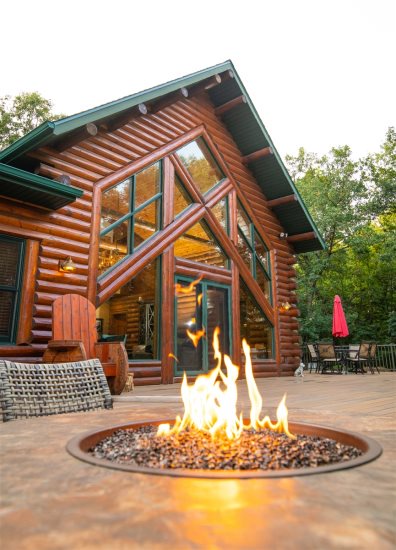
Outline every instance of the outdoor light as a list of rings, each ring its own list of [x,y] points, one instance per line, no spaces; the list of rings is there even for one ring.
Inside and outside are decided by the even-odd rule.
[[[292,306],[291,305],[289,302],[282,302],[279,307],[279,311],[281,311],[281,312],[290,310]]]
[[[288,235],[288,233],[282,232],[279,234],[279,238],[282,239],[287,239]]]
[[[73,272],[77,269],[71,257],[69,256],[64,260],[59,260],[58,269],[61,272]]]

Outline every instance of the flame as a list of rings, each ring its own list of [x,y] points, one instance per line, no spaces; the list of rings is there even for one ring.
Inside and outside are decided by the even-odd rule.
[[[201,305],[202,301],[203,294],[201,293],[197,296],[197,301],[199,307]]]
[[[194,291],[195,286],[199,284],[199,283],[203,277],[203,275],[200,275],[197,279],[193,281],[187,286],[183,286],[183,285],[179,283],[175,283],[175,290],[176,296],[179,296],[184,294],[188,294]]]
[[[237,410],[237,382],[239,371],[239,366],[233,364],[229,356],[221,354],[219,340],[220,329],[216,326],[213,336],[214,357],[217,362],[216,366],[208,373],[197,377],[194,384],[188,385],[186,373],[184,372],[181,390],[182,399],[184,404],[184,412],[183,417],[177,416],[173,428],[168,424],[161,424],[158,429],[157,436],[165,436],[183,431],[190,428],[208,432],[213,437],[226,437],[230,439],[238,439],[242,432],[249,429],[259,430],[267,428],[278,432],[287,434],[290,438],[295,439],[288,429],[288,411],[285,404],[286,393],[277,407],[277,422],[273,423],[268,415],[261,419],[262,399],[254,379],[249,345],[244,339],[242,343],[246,361],[245,366],[246,381],[251,405],[249,423],[244,423],[242,413]],[[200,338],[204,335],[204,331],[198,331],[195,335],[188,331],[186,332],[196,346]],[[221,368],[224,358],[225,373]]]
[[[168,356],[169,358],[173,358],[176,362],[179,362],[178,358],[172,353],[169,353]]]
[[[205,336],[205,328],[203,328],[194,333],[187,329],[186,333],[187,333],[188,336],[192,341],[194,345],[194,347],[197,347],[200,339]]]

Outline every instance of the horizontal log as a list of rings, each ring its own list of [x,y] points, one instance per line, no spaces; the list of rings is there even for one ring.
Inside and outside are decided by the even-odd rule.
[[[86,287],[71,284],[61,283],[58,281],[55,282],[51,281],[45,281],[38,279],[36,282],[36,291],[43,292],[48,292],[60,295],[68,293],[74,293],[86,296]]]
[[[84,140],[90,137],[95,136],[98,132],[97,126],[93,123],[89,123],[75,131],[70,133],[65,137],[59,138],[55,143],[55,148],[59,151],[63,151]]]
[[[178,90],[167,95],[155,101],[150,104],[150,113],[154,114],[159,112],[165,109],[174,103],[181,100],[181,99],[185,99],[189,97],[189,92],[187,88],[183,87]]]
[[[286,204],[297,201],[298,199],[296,195],[294,194],[290,194],[292,195],[289,195],[270,200],[267,201],[267,207],[272,208],[273,208],[280,205]]]
[[[175,272],[178,274],[191,277],[196,277],[199,275],[203,275],[204,278],[208,278],[213,281],[218,283],[225,284],[231,284],[231,275],[220,274],[209,272],[204,269],[204,264],[200,264],[196,261],[196,267],[192,268],[179,265],[176,265]]]
[[[15,358],[22,357],[28,357],[29,359],[33,357],[40,357],[42,353],[40,349],[36,347],[29,345],[17,346],[12,346],[6,345],[8,346],[0,346],[0,356],[2,359],[6,359],[10,358],[11,361],[15,361]],[[18,361],[22,362],[21,360]]]
[[[52,318],[52,309],[50,305],[43,305],[35,304],[33,307],[33,316],[37,317],[41,317]]]
[[[52,258],[58,260],[67,256],[72,256],[73,262],[83,264],[81,265],[87,264],[88,260],[88,253],[83,253],[72,251],[68,248],[63,246],[63,242],[61,246],[59,243],[59,247],[41,244],[39,252],[39,255],[44,258]]]
[[[148,378],[157,377],[161,376],[161,366],[151,366],[141,367],[133,365],[133,363],[129,362],[129,366],[128,371],[134,374],[134,381],[139,378]]]
[[[242,104],[246,104],[247,100],[245,95],[240,95],[233,99],[224,103],[224,104],[217,106],[214,111],[217,116],[220,116],[233,109],[237,106]]]
[[[286,240],[290,243],[299,242],[308,240],[312,240],[317,238],[317,236],[315,232],[304,232],[306,233],[302,233],[294,235],[288,236]]]
[[[248,165],[248,164],[257,160],[268,156],[273,155],[273,151],[271,147],[266,147],[246,155],[242,157],[242,162],[244,165]]]
[[[137,386],[156,385],[162,384],[161,383],[161,377],[156,376],[158,377],[146,378],[140,378],[134,379],[134,385]]]

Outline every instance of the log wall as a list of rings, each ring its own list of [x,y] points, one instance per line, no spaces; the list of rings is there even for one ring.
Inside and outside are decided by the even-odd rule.
[[[51,335],[51,303],[58,296],[71,292],[88,296],[88,277],[89,257],[92,223],[92,200],[95,184],[130,163],[143,158],[197,127],[203,125],[228,169],[238,189],[239,197],[271,251],[277,360],[254,363],[257,376],[291,375],[300,361],[295,286],[294,256],[292,246],[279,238],[279,233],[283,230],[276,217],[266,203],[266,199],[249,169],[243,164],[240,152],[215,110],[207,94],[203,92],[190,99],[182,99],[154,113],[138,116],[111,133],[101,126],[97,134],[63,151],[44,146],[28,155],[37,163],[37,174],[56,179],[63,175],[69,176],[72,185],[83,190],[83,196],[71,204],[57,211],[48,211],[0,198],[0,232],[27,238],[33,243],[32,250],[36,257],[36,277],[31,282],[30,297],[26,298],[27,310],[31,312],[30,321],[24,321],[30,334],[22,346],[4,346],[0,348],[0,356],[23,360],[39,359]],[[130,367],[136,373],[136,383],[159,383],[161,379],[161,362],[153,362],[151,366],[135,364]],[[58,273],[58,260],[70,255],[78,268],[73,274]],[[287,300],[293,307],[287,312],[279,313],[279,305]],[[188,271],[188,266],[180,262],[179,269]],[[233,270],[233,279],[237,280],[237,271]],[[25,310],[24,319],[29,318]],[[169,381],[169,372],[165,378]]]

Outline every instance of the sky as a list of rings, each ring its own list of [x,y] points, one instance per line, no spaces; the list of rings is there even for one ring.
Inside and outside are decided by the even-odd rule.
[[[276,147],[282,156],[297,154],[299,146],[322,155],[335,146],[349,145],[355,158],[379,151],[388,127],[396,125],[396,0],[211,0],[153,0],[146,2],[130,0],[69,0],[65,2],[50,0],[10,0],[2,6],[0,96],[36,91],[53,102],[53,112],[70,115],[143,90],[231,59]]]

